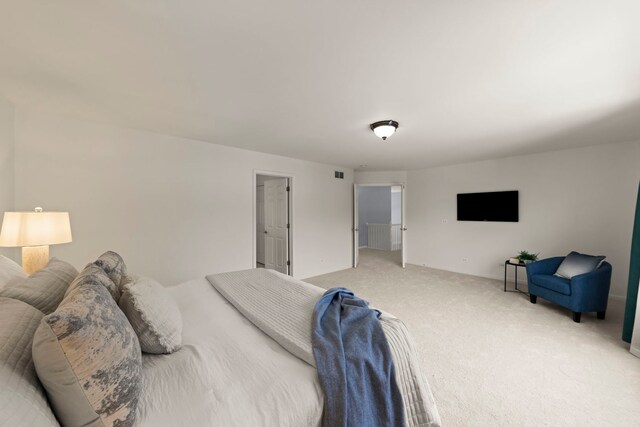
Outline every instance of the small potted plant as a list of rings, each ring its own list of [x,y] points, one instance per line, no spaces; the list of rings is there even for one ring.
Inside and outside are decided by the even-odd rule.
[[[518,256],[518,258],[522,263],[527,264],[537,261],[538,257],[539,254],[533,254],[526,251],[521,251]]]

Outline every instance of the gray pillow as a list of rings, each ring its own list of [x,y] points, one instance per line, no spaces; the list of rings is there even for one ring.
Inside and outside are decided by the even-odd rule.
[[[0,298],[0,425],[9,426],[58,426],[58,423],[49,405],[45,392],[37,378],[33,362],[31,349],[34,334],[44,315],[37,309],[21,301],[7,298]]]
[[[135,278],[124,286],[119,303],[120,307],[127,317],[137,335],[143,352],[157,354],[168,354],[180,349],[182,341],[182,321],[181,314],[175,302],[164,287],[152,279],[141,277]]]
[[[36,308],[45,314],[53,313],[63,299],[68,287],[78,274],[77,270],[71,265],[56,258],[52,258],[45,268],[35,272],[29,277],[19,280],[13,281],[0,291],[0,296],[20,300]]]
[[[74,289],[83,284],[91,284],[95,286],[101,286],[108,290],[108,291],[116,303],[120,297],[120,293],[116,285],[103,270],[103,269],[92,263],[86,266],[69,286],[65,294],[65,298],[72,293]]]
[[[33,338],[33,359],[38,376],[45,389],[58,420],[65,426],[117,426],[128,427],[134,424],[137,405],[139,400],[142,369],[141,352],[137,338],[126,318],[105,287],[86,282],[76,287],[60,305],[56,312],[43,318]]]
[[[570,279],[574,276],[594,271],[603,261],[607,257],[603,256],[593,256],[577,253],[579,252],[572,252],[567,255],[558,268],[555,275],[563,278]]]
[[[13,281],[26,278],[27,274],[23,270],[21,266],[12,260],[0,254],[0,290],[6,286],[9,283]]]

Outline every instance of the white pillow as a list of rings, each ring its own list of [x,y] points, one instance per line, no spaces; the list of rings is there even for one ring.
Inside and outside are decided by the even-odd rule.
[[[27,275],[23,270],[21,266],[12,260],[0,254],[0,289],[4,288],[6,284],[17,279],[23,279],[27,277]]]
[[[142,352],[156,354],[168,354],[180,349],[182,342],[182,321],[181,314],[175,302],[164,287],[152,279],[144,277],[133,278],[123,286],[119,302],[120,307],[131,324],[138,337]]]

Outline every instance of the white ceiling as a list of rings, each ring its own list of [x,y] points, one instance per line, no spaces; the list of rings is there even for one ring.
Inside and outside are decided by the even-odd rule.
[[[335,0],[313,1],[287,0],[181,1],[81,0],[0,0],[0,93],[18,105],[119,125],[348,167],[385,170],[418,168],[585,145],[640,140],[640,2],[636,0],[419,0]],[[385,142],[374,136],[367,124],[384,118],[400,121],[399,131]]]

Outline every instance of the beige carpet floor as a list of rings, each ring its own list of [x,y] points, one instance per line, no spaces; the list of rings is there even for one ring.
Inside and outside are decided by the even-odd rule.
[[[536,305],[531,304],[527,295],[503,292],[503,282],[411,265],[403,269],[399,266],[398,253],[362,249],[359,267],[312,278],[305,280],[325,288],[340,286],[349,288],[378,308],[392,313],[404,321],[415,338],[424,372],[430,383],[444,426],[640,426],[640,360],[629,353],[627,344],[620,340],[622,307],[609,307],[606,321],[597,320],[594,314],[583,314],[582,323],[577,324],[572,321],[570,312],[539,299]]]

